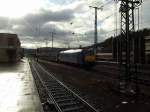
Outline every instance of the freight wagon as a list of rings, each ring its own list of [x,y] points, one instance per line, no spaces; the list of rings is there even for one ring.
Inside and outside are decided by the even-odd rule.
[[[44,47],[42,48],[38,48],[36,51],[36,57],[40,59],[51,61],[57,62],[58,60],[58,55],[60,51],[67,50],[64,48],[54,48]]]
[[[20,54],[21,51],[20,46],[20,41],[17,35],[17,34],[4,33],[0,33],[0,62],[14,62],[19,61],[21,57]]]

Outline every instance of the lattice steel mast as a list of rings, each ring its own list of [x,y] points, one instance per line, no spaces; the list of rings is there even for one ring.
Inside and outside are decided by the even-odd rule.
[[[135,29],[134,26],[135,26],[134,21],[134,12],[135,8],[139,6],[142,2],[142,0],[119,0],[117,1],[121,1],[120,9],[121,19],[121,38],[119,40],[119,45],[120,43],[119,50],[119,59],[121,74],[120,72],[121,80],[122,80],[120,84],[124,86],[125,87],[127,86],[129,81],[130,81],[131,73],[131,61],[130,63],[131,55],[131,39],[130,34],[132,31],[133,33]]]

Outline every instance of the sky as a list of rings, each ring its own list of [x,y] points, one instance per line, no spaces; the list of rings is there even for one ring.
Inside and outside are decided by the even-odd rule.
[[[104,9],[98,11],[98,42],[101,42],[110,37],[110,36],[114,36],[116,27],[116,23],[118,24],[117,29],[118,29],[117,34],[119,34],[120,22],[119,13],[119,9],[120,5],[115,3],[114,0],[0,0],[0,32],[4,33],[16,33],[20,39],[22,46],[28,48],[46,47],[51,47],[52,39],[52,31],[53,33],[54,47],[75,47],[92,45],[94,42],[94,9],[88,6],[94,6],[101,7]],[[140,29],[149,28],[150,24],[150,17],[149,10],[150,0],[143,0],[143,4],[140,7]],[[135,25],[137,22],[137,16],[135,18]],[[137,15],[137,11],[136,10],[135,15]],[[117,22],[115,21],[117,16]],[[136,24],[136,29],[138,28]]]

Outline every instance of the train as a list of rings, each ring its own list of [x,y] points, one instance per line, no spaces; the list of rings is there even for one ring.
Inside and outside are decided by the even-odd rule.
[[[94,64],[96,60],[96,55],[95,57],[93,49],[63,49],[59,48],[61,49],[55,48],[50,49],[40,48],[42,49],[37,49],[36,57],[40,59],[51,61],[53,61],[59,63],[65,63],[74,65],[89,66],[94,65]]]
[[[71,49],[71,50],[62,51],[59,53],[58,60],[59,62],[68,63],[76,64],[81,65],[91,65],[95,62],[96,58],[94,54],[93,50],[89,49],[74,49],[76,50]]]
[[[23,49],[20,48],[21,44],[17,34],[5,33],[0,33],[0,62],[16,62],[20,60],[22,58],[23,54],[22,51],[23,53]]]
[[[55,48],[43,47],[41,48],[37,48],[35,52],[37,52],[35,54],[37,58],[49,61],[58,62],[58,56],[60,51],[66,50],[68,49],[62,48]]]
[[[96,56],[96,60],[101,61],[114,61],[114,59],[112,53],[97,53]]]
[[[65,63],[69,63],[83,65],[94,63],[96,61],[112,61],[116,62],[120,60],[120,44],[118,40],[121,37],[116,37],[118,38],[112,38],[105,40],[101,46],[97,46],[101,49],[99,49],[97,54],[95,56],[94,54],[92,46],[87,47],[80,49],[74,49],[48,48],[41,48],[37,50],[37,57],[39,57],[41,59],[58,62]],[[133,38],[132,39],[131,47],[130,56],[130,63],[135,64],[133,63],[144,64],[150,64],[150,36],[137,36]],[[125,45],[122,45],[123,49],[122,50],[122,60],[125,60],[126,55],[125,50]],[[85,54],[89,52],[92,54],[88,55],[87,55]]]

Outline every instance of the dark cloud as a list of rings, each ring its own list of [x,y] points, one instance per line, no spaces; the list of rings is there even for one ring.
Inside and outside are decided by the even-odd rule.
[[[86,13],[89,5],[86,5],[85,7],[84,2],[82,3],[77,4],[77,6],[73,8],[61,10],[59,11],[53,11],[49,9],[41,9],[36,13],[32,13],[28,14],[21,18],[11,19],[10,19],[6,17],[0,17],[0,30],[2,31],[6,30],[7,32],[8,30],[10,31],[18,34],[19,35],[21,40],[27,42],[31,43],[32,42],[42,42],[46,40],[51,41],[52,32],[54,32],[54,38],[55,42],[60,43],[66,45],[66,44],[70,44],[70,42],[74,42],[79,44],[79,40],[81,44],[86,45],[91,43],[92,45],[94,42],[94,31],[93,31],[88,28],[90,31],[85,32],[85,34],[81,35],[80,34],[72,35],[73,28],[68,31],[66,30],[67,28],[62,29],[62,28],[59,27],[60,23],[61,25],[64,23],[69,23],[74,20],[75,22],[78,17],[74,16],[76,14],[80,14],[79,16]],[[144,27],[149,27],[150,25],[150,20],[149,7],[150,1],[148,0],[146,1],[148,2],[144,2],[143,7],[142,16],[143,22],[147,21],[144,23],[143,24]],[[100,30],[102,31],[98,31],[98,40],[99,42],[111,36],[106,32],[108,31]],[[104,3],[103,2],[96,0],[94,1],[96,2],[92,2],[90,5],[95,5],[100,6]],[[110,10],[111,6],[113,5],[111,1],[110,3],[107,4],[102,13],[106,11]],[[75,28],[78,29],[83,26],[86,21],[87,20],[81,20],[81,24],[76,26]],[[108,16],[103,19],[106,19],[110,18],[114,15],[108,15]],[[99,26],[103,23],[102,20],[98,20]],[[107,3],[108,1],[109,0],[105,1]]]
[[[67,9],[59,11],[54,11],[41,9],[38,13],[31,13],[19,19],[15,20],[14,21],[15,24],[13,30],[15,32],[22,36],[29,36],[37,39],[42,37],[43,38],[49,38],[51,32],[55,32],[57,35],[58,38],[61,34],[62,37],[66,35],[67,35],[68,31],[64,31],[58,28],[56,24],[50,24],[50,22],[57,22],[59,26],[59,22],[67,22],[71,21],[74,17],[74,11],[69,9]]]
[[[54,11],[42,9],[37,13],[31,13],[25,16],[21,22],[24,21],[25,21],[31,24],[40,24],[40,25],[44,24],[48,22],[64,22],[69,21],[74,18],[74,11],[69,9],[67,9],[59,11]]]
[[[0,29],[2,30],[11,28],[12,24],[12,22],[9,18],[5,17],[0,17]]]
[[[88,31],[85,33],[84,39],[83,37],[82,41],[84,41],[86,40],[92,43],[94,43],[94,31],[92,30]],[[103,35],[107,33],[108,32],[102,29],[98,31],[98,41],[100,42],[109,37],[106,37],[106,35]]]

